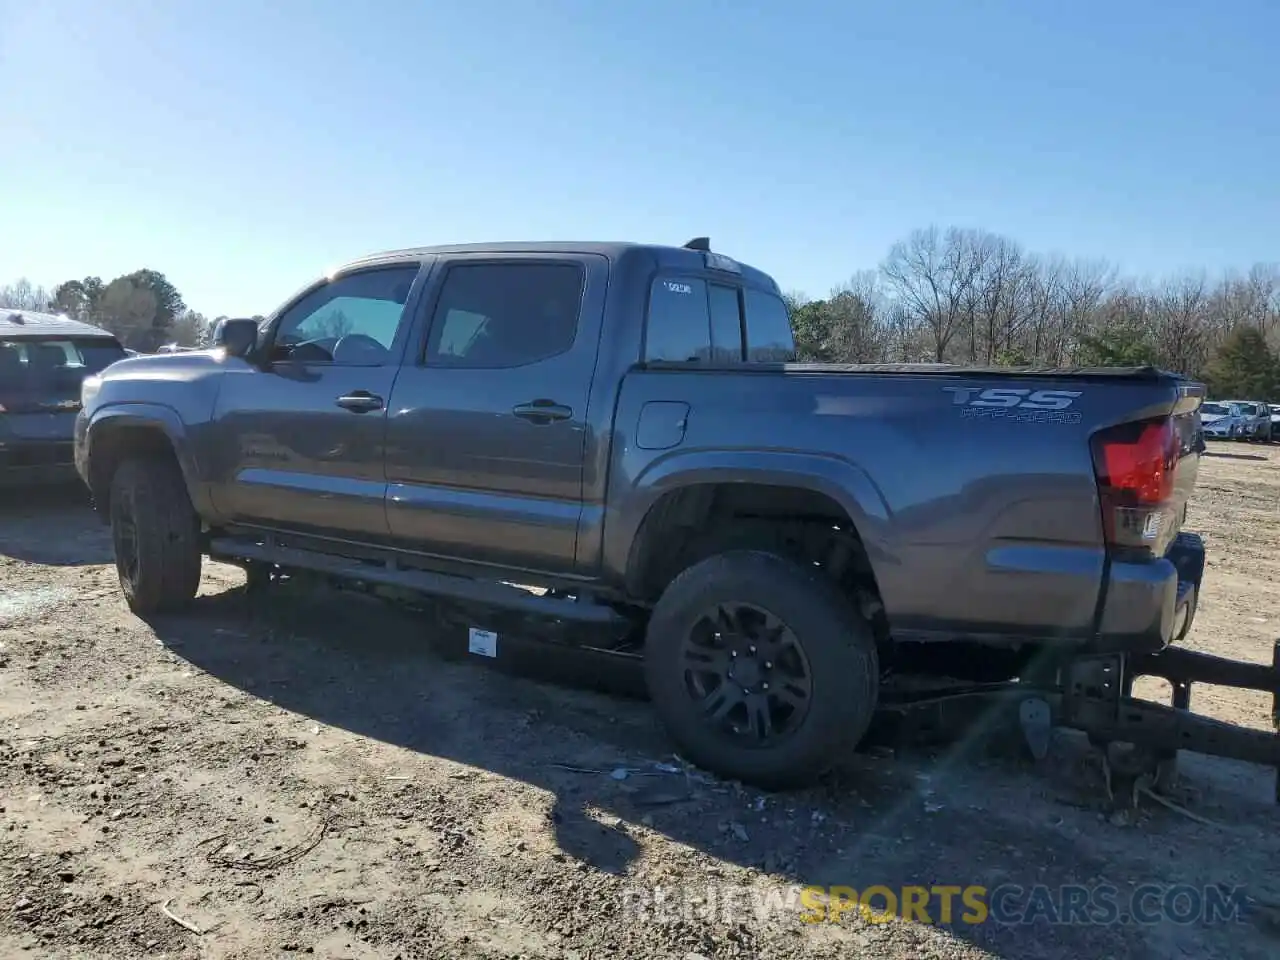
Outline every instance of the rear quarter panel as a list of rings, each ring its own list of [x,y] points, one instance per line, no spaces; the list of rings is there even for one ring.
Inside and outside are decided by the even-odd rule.
[[[1175,391],[1158,383],[1021,377],[972,379],[962,376],[807,373],[794,367],[786,372],[638,370],[625,377],[617,407],[604,545],[605,572],[613,578],[625,570],[627,550],[646,513],[663,493],[688,482],[735,481],[800,484],[827,493],[847,510],[864,540],[894,633],[991,634],[1033,638],[1087,637],[1093,630],[1107,560],[1088,437],[1102,426],[1170,410]],[[652,439],[637,435],[647,403],[688,404],[681,441],[658,451]],[[971,405],[980,390],[1036,391],[1067,390],[1065,409],[1053,411]]]

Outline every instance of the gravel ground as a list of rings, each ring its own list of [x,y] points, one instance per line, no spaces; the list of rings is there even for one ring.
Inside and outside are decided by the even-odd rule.
[[[1079,737],[1060,732],[1046,761],[1035,765],[1004,744],[964,739],[950,746],[859,753],[819,790],[771,796],[683,769],[643,702],[517,676],[451,655],[430,621],[374,602],[282,585],[251,601],[236,569],[210,564],[193,611],[149,624],[127,613],[114,580],[109,539],[76,490],[5,496],[0,512],[0,957],[208,958],[615,957],[1065,958],[1276,957],[1280,951],[1280,880],[1274,875],[1280,818],[1269,773],[1246,765],[1184,755],[1179,804],[1203,822],[1146,802],[1132,816],[1108,812],[1097,764]],[[1266,661],[1280,621],[1280,447],[1217,444],[1205,460],[1189,526],[1205,532],[1211,558],[1193,646]],[[1192,910],[1195,891],[1240,889],[1245,908],[1234,921],[1076,923],[965,921],[959,896],[948,924],[935,894],[923,916],[881,923],[852,909],[838,922],[805,923],[801,885],[1001,887],[1114,889],[1122,913],[1135,884],[1190,885],[1172,910]],[[1206,688],[1194,706],[1220,718],[1263,726],[1268,697]]]

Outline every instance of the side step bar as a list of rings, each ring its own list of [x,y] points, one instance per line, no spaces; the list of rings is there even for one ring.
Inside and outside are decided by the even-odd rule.
[[[363,560],[275,545],[266,545],[236,538],[213,538],[208,547],[211,558],[229,561],[250,561],[330,575],[344,579],[399,587],[450,600],[476,603],[532,615],[594,625],[623,627],[628,623],[625,617],[611,607],[583,600],[539,596],[515,586],[497,582],[477,580],[397,565],[384,561]]]

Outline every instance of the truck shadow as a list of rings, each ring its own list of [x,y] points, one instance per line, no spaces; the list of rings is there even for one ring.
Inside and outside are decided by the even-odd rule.
[[[647,828],[729,864],[761,871],[794,885],[865,889],[948,885],[994,889],[1003,883],[1040,884],[1053,889],[1122,871],[1140,881],[1197,883],[1183,872],[1174,877],[1145,840],[1121,850],[1113,836],[1086,843],[1085,832],[1099,830],[1096,794],[1083,793],[1075,756],[1059,757],[1033,777],[1003,749],[963,738],[941,749],[900,752],[893,760],[862,753],[851,758],[820,788],[772,795],[681,769],[647,703],[585,688],[602,686],[599,675],[575,678],[573,664],[544,657],[556,686],[456,657],[458,638],[435,636],[433,622],[376,601],[319,591],[292,594],[290,585],[274,585],[255,597],[238,588],[198,599],[192,613],[152,621],[157,637],[179,657],[255,697],[351,733],[528,783],[554,796],[549,824],[563,853],[601,871],[624,878],[641,853],[636,837]],[[1000,956],[1167,956],[1169,945],[1148,926],[1080,924],[1053,928],[1054,953],[1044,952],[1044,924],[964,922],[958,902],[949,933]],[[1210,931],[1184,927],[1176,931],[1188,945],[1204,936],[1208,952],[1258,956],[1254,927],[1239,923],[1234,929]],[[1030,797],[1049,794],[1061,805],[1040,803],[1057,820],[1054,827],[1024,813]],[[1167,842],[1183,825],[1172,818],[1163,827]]]
[[[78,481],[63,484],[5,489],[0,497],[0,555],[33,564],[49,566],[85,566],[112,563],[114,558],[109,529],[95,518],[87,491]]]

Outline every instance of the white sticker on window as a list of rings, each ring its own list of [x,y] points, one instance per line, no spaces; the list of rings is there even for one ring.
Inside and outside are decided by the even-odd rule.
[[[468,649],[469,653],[492,658],[497,658],[497,643],[498,637],[497,633],[473,627],[469,629],[469,638]]]
[[[664,281],[665,288],[670,292],[680,294],[692,294],[692,288],[689,284],[670,281]]]

